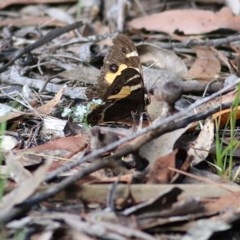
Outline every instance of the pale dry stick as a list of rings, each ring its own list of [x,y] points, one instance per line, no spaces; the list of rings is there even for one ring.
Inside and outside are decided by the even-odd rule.
[[[201,83],[201,81],[195,80],[189,80],[187,81],[181,81],[181,85],[183,89],[184,93],[184,94],[191,93],[191,94],[198,93],[198,94],[204,92],[204,91],[206,88],[206,83]],[[208,93],[211,93],[216,92],[223,88],[223,84],[221,80],[216,82],[215,82],[212,84],[210,84],[207,90]]]
[[[103,148],[94,150],[94,151],[81,159],[76,160],[78,161],[71,162],[57,169],[47,176],[46,181],[48,181],[52,179],[62,172],[67,171],[79,165],[84,162],[94,158],[98,157],[104,153],[109,152],[123,144],[128,142],[142,135],[146,134],[159,128],[175,120],[179,120],[183,117],[189,116],[189,115],[194,109],[228,91],[240,83],[240,78],[235,81],[236,82],[227,86],[215,93],[203,99],[201,99],[197,101],[184,110],[167,117],[163,119],[155,120],[155,123],[150,126],[143,129],[129,136],[123,138],[118,141],[111,144]],[[152,139],[148,139],[148,141],[153,140],[153,137]],[[154,136],[155,139],[159,136]],[[127,152],[123,153],[127,155]]]
[[[210,88],[210,86],[216,82],[218,82],[218,80],[214,80],[208,83],[207,84],[204,91],[202,95],[202,97],[205,97],[207,93],[209,88]]]
[[[217,81],[218,80],[214,80],[214,81],[207,83],[207,84],[204,91],[202,95],[202,97],[205,97],[209,88],[213,83]],[[199,125],[201,130],[203,129],[203,125],[202,121],[199,121]],[[194,110],[197,114],[197,110],[195,109]]]
[[[0,86],[0,91],[7,90],[5,89],[10,89],[12,87],[10,86],[2,86],[1,88]]]
[[[229,192],[234,193],[235,191],[230,188],[229,188],[225,185],[221,183],[215,182],[213,180],[199,176],[197,176],[193,174],[186,172],[176,168],[170,167],[167,168],[172,171],[180,174],[191,178],[199,181],[204,183],[211,184],[215,186],[223,189]]]
[[[36,65],[30,66],[30,68],[34,68],[34,66],[37,67],[38,71],[39,71],[40,75],[43,75],[43,72],[41,66],[44,65],[42,64],[47,62],[42,62],[43,59],[41,58],[39,58]]]
[[[116,181],[112,184],[109,192],[107,196],[107,202],[105,210],[110,211],[114,211],[115,207],[116,195],[117,187],[119,183],[121,176],[122,175],[119,175]]]
[[[144,41],[140,43],[143,44],[149,44],[151,45],[169,49],[178,48],[182,48],[198,46],[214,46],[216,47],[224,44],[228,44],[233,42],[240,41],[240,34],[236,34],[238,35],[234,35],[224,38],[216,39],[212,39],[200,40],[192,39],[185,41],[178,43],[180,42],[174,43],[176,42],[168,43],[159,43],[161,42],[155,43],[153,44],[152,42]]]
[[[25,107],[29,109],[35,113],[38,117],[42,119],[42,118],[39,113],[35,110],[36,109],[32,107],[29,103],[20,92],[16,91],[17,95],[21,97],[23,101],[22,101],[18,99],[13,97],[7,93],[3,91],[2,92],[3,94],[9,98],[19,103]]]
[[[139,0],[134,0],[136,4],[143,16],[147,16],[147,14]]]
[[[51,56],[56,58],[60,58],[58,57],[63,58],[70,59],[78,62],[82,63],[82,62],[79,58],[65,54],[52,54]]]
[[[109,33],[111,34],[99,35],[91,35],[87,37],[78,38],[76,39],[72,39],[68,42],[61,44],[57,46],[56,47],[56,48],[60,48],[65,47],[71,45],[77,44],[81,44],[93,42],[93,43],[98,42],[99,42],[108,38],[112,38],[116,36],[116,33]]]

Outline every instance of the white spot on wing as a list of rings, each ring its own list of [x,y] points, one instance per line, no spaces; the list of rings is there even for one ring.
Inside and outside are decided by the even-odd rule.
[[[128,83],[134,79],[134,78],[138,78],[142,75],[138,74],[135,74],[135,75],[127,80],[127,84]]]
[[[141,89],[142,88],[141,84],[138,84],[130,87],[131,91],[138,90],[136,89]]]
[[[126,55],[127,58],[134,57],[138,57],[138,55],[137,51],[132,51],[134,52],[131,52],[127,54]]]

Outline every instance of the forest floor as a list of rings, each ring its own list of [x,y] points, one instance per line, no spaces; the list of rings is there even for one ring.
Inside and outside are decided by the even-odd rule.
[[[240,3],[236,0],[187,1],[127,0],[86,1],[64,0],[5,0],[0,2],[0,142],[1,146],[0,211],[0,239],[62,239],[85,240],[102,239],[119,240],[130,239],[153,240],[162,239],[177,240],[240,239],[240,163],[239,125],[240,115]]]

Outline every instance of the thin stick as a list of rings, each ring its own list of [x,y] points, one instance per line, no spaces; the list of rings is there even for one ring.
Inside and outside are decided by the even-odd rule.
[[[197,46],[214,46],[216,47],[225,44],[229,44],[233,42],[240,41],[240,34],[236,34],[238,35],[233,35],[225,38],[215,39],[209,39],[201,40],[191,39],[178,43],[180,42],[174,43],[176,42],[166,43],[154,43],[146,41],[140,43],[147,44],[145,43],[152,45],[160,47],[169,49],[180,48],[187,48]]]

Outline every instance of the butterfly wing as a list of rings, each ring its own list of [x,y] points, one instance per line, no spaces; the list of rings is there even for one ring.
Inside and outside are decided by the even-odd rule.
[[[101,70],[100,76],[97,88],[98,96],[103,100],[104,104],[97,107],[88,115],[87,119],[89,124],[95,124],[103,122],[120,121],[127,118],[132,118],[132,113],[138,113],[144,110],[144,89],[141,64],[136,48],[132,41],[125,34],[119,34],[113,41],[113,45],[110,49],[104,60],[104,64]]]

